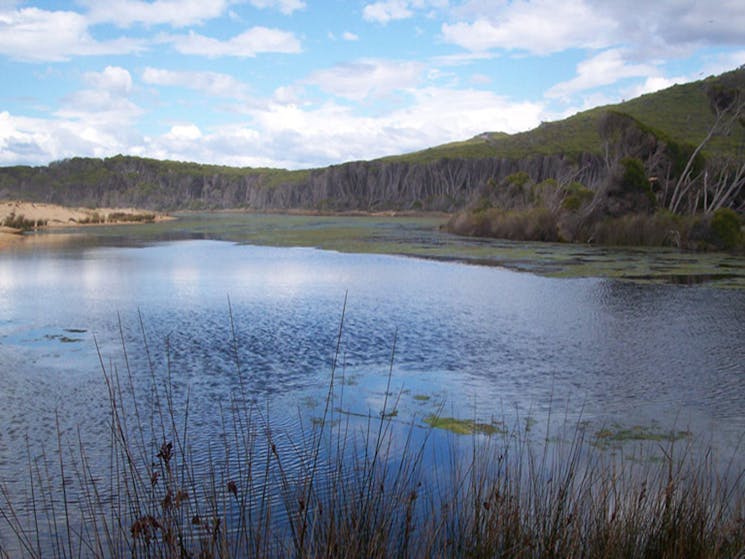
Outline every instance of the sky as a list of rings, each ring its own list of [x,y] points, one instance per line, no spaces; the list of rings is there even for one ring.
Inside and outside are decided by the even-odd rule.
[[[730,70],[745,64],[745,2],[741,0],[343,0],[114,0],[32,1],[0,0],[0,166],[23,164],[40,165],[75,156],[106,157],[118,154],[236,166],[307,168],[403,153],[469,138],[486,131],[517,132],[591,108]]]

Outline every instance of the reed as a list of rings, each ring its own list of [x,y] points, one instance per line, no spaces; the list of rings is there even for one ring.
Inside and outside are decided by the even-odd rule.
[[[344,413],[344,366],[340,361],[343,315],[321,419],[303,427],[296,441],[273,429],[271,409],[251,402],[243,381],[217,411],[222,438],[203,440],[191,430],[191,395],[175,385],[170,360],[163,375],[150,366],[150,386],[137,386],[122,335],[123,367],[100,363],[109,398],[109,454],[104,471],[95,470],[81,435],[65,437],[58,425],[57,449],[28,449],[28,493],[19,496],[3,486],[0,499],[1,557],[223,558],[234,557],[596,557],[705,558],[745,556],[745,505],[743,472],[716,464],[710,454],[699,455],[686,440],[657,441],[665,453],[659,462],[643,462],[622,453],[614,455],[590,444],[586,424],[550,419],[538,442],[518,420],[514,428],[461,435],[426,426],[421,417],[405,424],[395,416],[399,395],[391,392],[395,355],[394,341],[383,409],[362,419]],[[243,368],[235,351],[238,379]]]

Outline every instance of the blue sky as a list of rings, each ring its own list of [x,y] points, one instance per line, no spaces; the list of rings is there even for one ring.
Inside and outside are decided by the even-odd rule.
[[[745,3],[740,0],[695,1],[691,0],[566,0],[559,2],[540,0],[119,0],[29,1],[0,0],[0,165],[39,164],[74,156],[105,157],[121,153],[158,158],[255,167],[307,168],[412,151],[490,131],[518,132],[593,107],[729,70],[745,64]]]

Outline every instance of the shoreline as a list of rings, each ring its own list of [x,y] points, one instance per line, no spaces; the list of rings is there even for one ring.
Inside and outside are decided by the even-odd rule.
[[[72,227],[81,227],[97,225],[128,225],[146,222],[150,223],[174,220],[176,218],[167,214],[138,208],[98,208],[68,207],[55,204],[41,203],[18,200],[5,200],[0,202],[0,250],[24,240],[24,231],[31,231]]]
[[[235,208],[192,210],[174,210],[175,214],[187,215],[210,214],[234,214],[239,213],[243,214],[270,215],[310,216],[325,217],[417,217],[424,218],[428,217],[445,219],[454,215],[449,212],[413,210],[384,210],[376,211],[354,210],[323,210],[298,208],[282,209],[266,209],[244,208]]]

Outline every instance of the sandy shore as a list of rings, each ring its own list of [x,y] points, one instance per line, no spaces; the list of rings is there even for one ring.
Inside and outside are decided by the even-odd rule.
[[[0,206],[0,248],[23,240],[22,232],[20,228],[4,226],[9,222],[19,218],[36,223],[38,228],[53,227],[64,227],[99,224],[122,224],[146,221],[161,221],[172,219],[170,216],[136,208],[73,208],[50,204],[16,201],[1,201]]]

